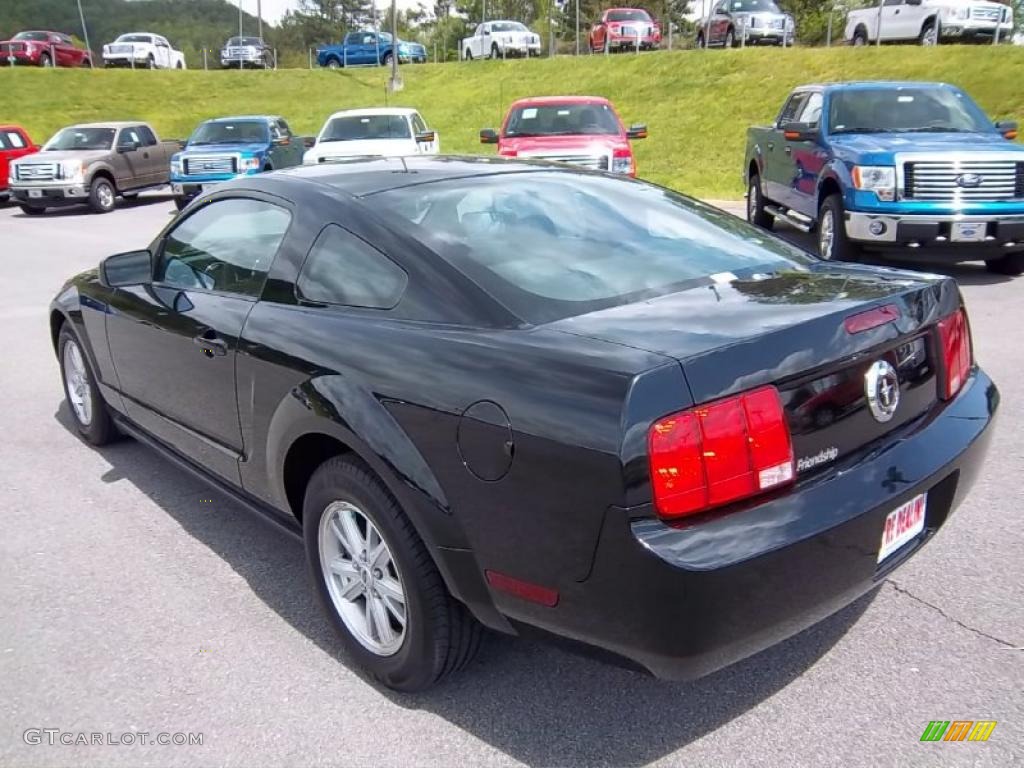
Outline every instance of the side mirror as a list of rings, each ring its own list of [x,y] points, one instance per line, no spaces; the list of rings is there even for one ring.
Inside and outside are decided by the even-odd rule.
[[[141,143],[137,141],[133,141],[125,143],[119,143],[117,147],[117,153],[126,153],[138,150],[141,146]]]
[[[279,146],[285,146],[290,145],[291,141],[290,137],[285,136],[285,137],[278,138],[273,140],[273,144]]]
[[[313,147],[316,143],[316,136],[306,136],[301,139],[303,146],[307,149]]]
[[[634,124],[629,127],[626,133],[627,138],[633,140],[647,138],[648,134],[647,124]]]
[[[485,28],[482,34],[486,36],[489,35],[490,35],[490,30]]]
[[[110,287],[122,287],[146,284],[152,282],[153,265],[152,254],[147,250],[122,253],[110,256],[102,261],[99,268],[100,281],[104,285]]]
[[[784,138],[788,141],[807,141],[816,139],[819,132],[816,124],[803,123],[797,122],[788,122],[780,125],[780,128],[783,132]]]
[[[479,132],[480,144],[497,144],[499,140],[497,132],[492,129],[483,129]]]
[[[995,123],[996,130],[1002,134],[1005,139],[1010,140],[1016,139],[1018,135],[1018,123],[1015,121],[1001,121]]]
[[[426,131],[415,134],[415,139],[417,143],[430,143],[435,141],[436,136],[434,131]]]

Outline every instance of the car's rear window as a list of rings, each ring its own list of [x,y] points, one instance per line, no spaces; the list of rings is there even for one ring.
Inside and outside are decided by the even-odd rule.
[[[541,171],[503,174],[414,185],[372,195],[373,203],[410,222],[410,232],[521,318],[535,324],[641,300],[721,280],[802,267],[813,258],[733,216],[646,183],[571,172]]]

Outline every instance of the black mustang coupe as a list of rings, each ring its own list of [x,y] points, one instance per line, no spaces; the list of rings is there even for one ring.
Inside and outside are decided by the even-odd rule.
[[[820,261],[724,212],[647,183],[523,161],[441,157],[329,164],[246,178],[198,198],[143,250],[114,255],[67,283],[51,306],[50,323],[70,412],[83,439],[99,446],[126,432],[303,538],[315,590],[349,655],[385,685],[404,690],[423,689],[471,660],[485,626],[507,634],[538,630],[625,658],[667,679],[702,676],[802,630],[869,591],[934,535],[971,487],[984,455],[999,397],[995,385],[974,363],[967,317],[953,279]]]

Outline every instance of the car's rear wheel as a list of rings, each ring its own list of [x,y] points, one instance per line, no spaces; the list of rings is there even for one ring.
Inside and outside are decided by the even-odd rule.
[[[919,44],[923,46],[933,46],[938,44],[939,32],[938,22],[934,20],[929,20],[924,24],[919,37]]]
[[[735,38],[735,34],[733,30],[729,29],[726,34],[724,44],[724,48],[731,48],[735,47],[736,43]]]
[[[421,690],[468,664],[479,646],[482,628],[463,605],[451,597],[426,547],[395,499],[361,461],[345,455],[329,459],[314,472],[307,488],[303,506],[303,522],[306,551],[316,593],[346,649],[371,676],[393,689],[408,691]]]
[[[497,43],[492,44],[491,53],[491,58],[496,59],[500,58],[500,52]]]
[[[327,68],[334,70],[341,68],[341,62],[336,58],[330,58],[327,63]]]
[[[103,445],[112,441],[118,434],[106,405],[103,400],[83,349],[75,333],[65,324],[61,329],[58,339],[58,348],[61,371],[67,401],[77,430],[83,439],[94,445]]]
[[[1024,274],[1024,252],[1019,252],[1008,254],[997,259],[985,260],[986,267],[989,271],[994,273],[1015,276]]]
[[[107,178],[99,176],[93,179],[90,189],[89,198],[89,205],[92,210],[97,213],[109,213],[115,208],[116,192],[112,183]]]
[[[858,261],[860,257],[860,246],[848,239],[845,228],[845,215],[841,194],[835,193],[827,197],[823,202],[819,210],[817,239],[819,256],[824,260],[831,261],[844,261],[851,262]]]
[[[767,230],[772,230],[774,225],[774,217],[769,214],[764,208],[764,201],[761,193],[759,177],[757,174],[752,174],[749,181],[748,187],[747,210],[747,218],[749,223]]]
[[[472,60],[473,56],[471,51],[468,47],[465,51],[465,57],[464,55],[465,60]]]
[[[147,58],[147,68],[152,70],[157,68],[155,60],[152,55]]]
[[[390,66],[393,56],[393,54],[389,51],[384,54],[382,61],[383,66]]]
[[[44,207],[40,207],[28,205],[20,205],[21,210],[25,215],[32,216],[36,216],[44,214],[46,209]]]
[[[48,54],[44,53],[40,55],[39,62],[39,67],[49,67],[53,66],[51,57]]]
[[[866,31],[862,28],[858,28],[855,32],[853,37],[852,44],[856,47],[866,46],[868,41]]]

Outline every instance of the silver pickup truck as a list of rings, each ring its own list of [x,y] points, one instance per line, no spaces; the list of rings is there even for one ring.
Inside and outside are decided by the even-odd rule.
[[[41,214],[49,207],[86,203],[94,212],[105,213],[114,209],[117,195],[130,200],[144,190],[161,187],[169,182],[170,158],[180,147],[180,141],[160,141],[149,124],[137,122],[113,122],[76,125],[62,129],[44,145],[40,152],[14,161],[11,165],[9,182],[11,197],[27,215]]]

